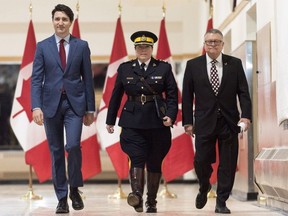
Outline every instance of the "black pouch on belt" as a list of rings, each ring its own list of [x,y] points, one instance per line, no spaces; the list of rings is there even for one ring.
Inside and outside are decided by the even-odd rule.
[[[162,98],[155,96],[154,95],[154,100],[156,108],[157,114],[157,116],[161,119],[166,116],[167,108],[166,104],[163,98]]]

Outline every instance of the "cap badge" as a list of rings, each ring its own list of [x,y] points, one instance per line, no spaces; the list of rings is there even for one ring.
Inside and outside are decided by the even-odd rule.
[[[142,34],[141,41],[146,41],[147,40],[144,34],[143,36]]]

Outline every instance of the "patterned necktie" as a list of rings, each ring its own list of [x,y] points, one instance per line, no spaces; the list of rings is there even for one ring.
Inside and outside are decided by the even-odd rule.
[[[59,54],[61,61],[62,69],[65,70],[66,66],[66,54],[65,50],[64,45],[65,40],[63,39],[60,40],[59,50]]]
[[[211,65],[210,76],[210,82],[215,95],[217,96],[219,88],[219,78],[217,69],[215,64],[216,64],[217,61],[214,59],[215,60],[211,61],[212,67]]]

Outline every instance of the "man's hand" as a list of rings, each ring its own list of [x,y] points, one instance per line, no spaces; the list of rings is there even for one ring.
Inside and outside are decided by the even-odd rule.
[[[33,120],[35,123],[41,126],[42,126],[44,121],[43,114],[42,110],[39,108],[40,109],[36,108],[38,109],[33,110],[32,114]]]
[[[83,122],[85,126],[89,126],[93,123],[94,119],[94,113],[86,113],[83,118]]]
[[[193,126],[191,125],[185,125],[184,128],[186,134],[191,136],[194,137],[193,128]]]
[[[109,134],[110,132],[110,134],[114,133],[114,125],[106,125],[106,128]]]
[[[241,122],[244,123],[243,131],[247,131],[251,123],[250,119],[245,118],[241,118],[238,123],[238,126]]]

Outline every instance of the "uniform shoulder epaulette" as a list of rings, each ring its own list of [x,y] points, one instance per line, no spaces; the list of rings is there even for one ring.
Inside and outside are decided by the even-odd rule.
[[[164,60],[160,59],[157,59],[158,62],[159,60],[159,62],[168,64],[168,62]]]
[[[131,63],[136,59],[131,59],[133,60],[129,60],[122,63],[119,65]]]

